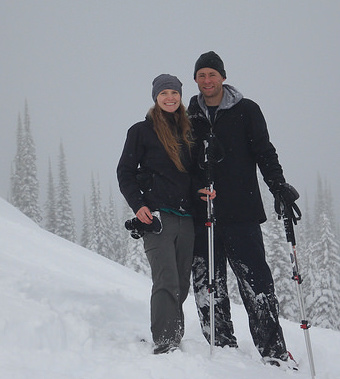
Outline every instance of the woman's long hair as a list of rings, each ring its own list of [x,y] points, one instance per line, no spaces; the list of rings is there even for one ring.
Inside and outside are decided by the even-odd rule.
[[[157,102],[156,102],[155,106],[150,109],[149,113],[153,121],[154,128],[160,141],[163,145],[168,155],[180,172],[187,172],[181,160],[181,146],[183,142],[186,145],[190,154],[192,144],[193,144],[191,133],[191,125],[186,113],[185,108],[181,101],[179,108],[173,113],[169,113],[169,114],[161,109]]]

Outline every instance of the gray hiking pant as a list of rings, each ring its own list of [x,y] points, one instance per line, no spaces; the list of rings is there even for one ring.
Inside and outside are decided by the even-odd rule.
[[[177,346],[180,342],[184,334],[184,319],[182,306],[188,294],[190,283],[190,279],[192,263],[194,238],[194,232],[193,221],[191,217],[173,215],[161,211],[161,218],[163,226],[163,231],[159,234],[147,233],[143,236],[145,252],[151,267],[153,285],[151,296],[151,329],[153,340],[156,345],[167,345],[169,344]]]

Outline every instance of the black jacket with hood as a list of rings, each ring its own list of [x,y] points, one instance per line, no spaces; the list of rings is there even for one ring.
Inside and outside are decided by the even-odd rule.
[[[160,141],[153,127],[153,123],[151,117],[147,116],[145,120],[137,123],[128,130],[126,141],[117,169],[117,175],[120,188],[122,193],[129,205],[135,213],[143,206],[148,206],[151,211],[162,208],[172,209],[184,213],[191,213],[192,209],[191,194],[191,176],[192,164],[190,154],[186,144],[182,143],[181,160],[187,172],[180,172],[168,155],[164,147]]]
[[[230,85],[224,85],[224,96],[216,112],[215,119],[211,124],[208,109],[201,93],[197,96],[192,97],[188,110],[198,146],[203,146],[202,142],[211,129],[224,151],[224,159],[215,166],[214,185],[217,194],[214,205],[217,223],[254,222],[262,223],[266,220],[257,177],[257,167],[259,167],[265,181],[272,191],[278,183],[285,183],[282,169],[279,163],[275,148],[270,142],[265,119],[258,105],[251,100],[243,98],[242,94]],[[199,201],[197,205],[199,217],[204,218],[206,213],[205,207]]]

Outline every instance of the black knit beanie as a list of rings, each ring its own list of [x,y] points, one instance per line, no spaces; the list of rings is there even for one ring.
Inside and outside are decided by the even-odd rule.
[[[208,51],[210,52],[205,53],[200,56],[196,62],[194,72],[194,79],[196,79],[196,77],[197,71],[203,68],[210,68],[214,69],[219,72],[224,79],[226,78],[226,71],[225,71],[223,62],[219,56],[213,51]]]
[[[173,76],[169,74],[161,74],[154,79],[152,83],[153,86],[152,91],[152,97],[155,103],[160,92],[166,89],[170,89],[179,92],[179,93],[182,98],[182,84],[176,76]]]

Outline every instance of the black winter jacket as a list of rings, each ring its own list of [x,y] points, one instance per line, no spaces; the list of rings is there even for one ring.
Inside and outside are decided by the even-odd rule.
[[[265,119],[258,105],[253,101],[246,99],[231,86],[224,86],[225,90],[224,103],[219,106],[214,123],[210,124],[208,113],[201,96],[194,96],[191,100],[188,110],[198,146],[202,146],[207,133],[212,130],[224,151],[224,159],[216,165],[214,177],[215,181],[214,186],[217,194],[214,204],[217,223],[254,222],[263,223],[266,219],[257,178],[257,165],[270,189],[285,181],[275,148],[270,142]],[[201,218],[205,217],[206,211],[203,205],[197,202],[198,214]],[[225,101],[226,97],[231,99]]]
[[[135,213],[143,206],[147,206],[152,210],[163,208],[170,208],[185,213],[190,213],[192,209],[191,194],[191,179],[190,172],[192,169],[192,164],[189,152],[185,144],[182,145],[181,160],[187,172],[180,172],[168,155],[166,151],[153,128],[153,122],[148,116],[145,121],[138,122],[128,130],[126,141],[117,169],[117,175],[120,188],[122,193],[129,205]],[[141,190],[142,184],[137,178],[138,166],[143,170],[143,175],[148,187],[143,193]]]

